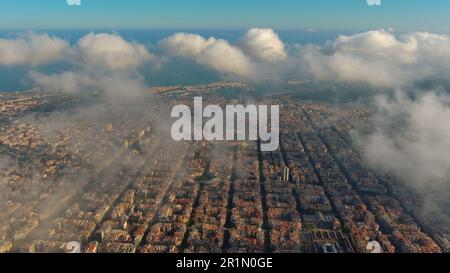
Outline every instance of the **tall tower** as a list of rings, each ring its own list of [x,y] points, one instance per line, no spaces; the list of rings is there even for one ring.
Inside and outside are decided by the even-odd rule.
[[[282,173],[282,178],[283,182],[288,182],[290,177],[289,178],[290,174],[290,170],[289,167],[285,166],[283,166]]]

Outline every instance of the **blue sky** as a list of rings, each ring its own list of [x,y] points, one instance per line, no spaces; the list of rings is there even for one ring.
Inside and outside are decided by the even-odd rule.
[[[67,5],[66,0],[0,0],[0,29],[18,29],[105,28],[117,29],[122,28],[198,28],[241,29],[255,26],[282,29],[306,29],[310,28],[326,30],[355,29],[368,29],[393,27],[399,30],[423,30],[446,31],[450,30],[450,0],[382,0],[383,5],[378,7],[370,7],[365,0],[207,0],[83,0],[81,7],[72,7]]]

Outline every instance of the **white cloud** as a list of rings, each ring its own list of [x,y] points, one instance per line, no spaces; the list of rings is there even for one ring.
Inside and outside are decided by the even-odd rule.
[[[248,30],[244,36],[239,40],[238,45],[243,51],[247,55],[257,60],[261,61],[265,61],[272,62],[279,61],[285,59],[287,55],[284,43],[280,39],[276,33],[272,29],[268,28],[253,28]]]
[[[58,74],[51,74],[49,75],[34,71],[29,72],[29,76],[34,83],[41,88],[46,91],[57,92],[61,91],[70,93],[84,91],[82,90],[91,86],[95,86],[96,82],[93,77],[85,73],[80,73],[71,71],[65,72]]]
[[[382,87],[394,87],[412,85],[415,81],[430,78],[447,77],[450,70],[450,37],[446,35],[441,35],[426,33],[412,33],[403,35],[397,38],[394,34],[382,30],[378,30],[347,36],[341,36],[323,46],[311,45],[302,47],[300,51],[300,63],[307,68],[312,75],[321,80],[333,80],[354,82],[358,81],[365,82]]]
[[[252,64],[246,55],[238,48],[229,44],[226,40],[212,38],[206,39],[199,35],[184,33],[176,33],[160,42],[160,47],[171,56],[181,57],[191,59],[200,64],[208,66],[222,73],[247,77],[251,77],[254,72]]]
[[[208,39],[196,34],[180,33],[175,34],[160,42],[160,46],[164,49],[168,56],[188,58],[226,74],[232,74],[255,80],[283,76],[347,82],[365,82],[378,87],[399,87],[412,86],[418,81],[437,78],[449,78],[450,70],[450,37],[446,35],[441,35],[422,32],[417,32],[396,36],[392,31],[376,30],[348,36],[341,36],[322,45],[310,45],[300,46],[297,54],[289,56],[286,51],[286,47],[275,32],[271,29],[254,28],[247,31],[245,35],[238,41],[237,46],[233,46],[226,41],[212,37]],[[298,75],[293,75],[296,70]]]
[[[65,40],[55,37],[51,37],[47,34],[38,34],[30,32],[13,39],[0,39],[0,65],[39,65],[48,63],[63,57],[67,52],[69,48],[69,44]]]
[[[232,74],[236,74],[242,76],[251,76],[253,73],[253,69],[252,65],[247,57],[237,48],[231,45],[224,40],[217,40],[212,44],[205,48],[205,49],[198,57],[198,62],[204,64],[208,65],[221,72]]]
[[[135,69],[142,65],[145,62],[150,60],[152,56],[148,51],[145,46],[140,44],[126,41],[120,35],[103,33],[97,34],[90,33],[80,39],[77,45],[77,49],[83,62],[92,67],[114,70],[126,70]]]
[[[108,98],[111,99],[133,99],[142,95],[145,89],[142,77],[138,75],[131,75],[128,73],[121,73],[117,72],[111,73],[105,73],[101,72],[93,73],[71,71],[50,75],[32,71],[29,75],[32,81],[38,86],[45,91],[56,92],[74,93],[77,92],[100,92]]]
[[[96,34],[91,33],[81,38],[71,52],[71,61],[72,66],[67,71],[58,73],[50,74],[41,73],[37,71],[30,71],[29,77],[35,85],[45,91],[56,92],[74,93],[85,92],[99,92],[111,102],[119,102],[120,100],[129,101],[139,97],[143,94],[145,88],[143,78],[137,69],[146,62],[152,60],[153,57],[143,45],[136,43],[126,41],[120,35],[106,33]]]
[[[450,150],[450,106],[449,107],[450,97],[429,92],[414,100],[408,98],[400,93],[393,100],[382,96],[378,99],[376,104],[378,111],[373,120],[374,132],[367,136],[356,135],[356,139],[364,157],[371,166],[394,175],[404,182],[409,183],[418,190],[434,189],[450,185],[450,158],[446,152]]]
[[[191,58],[199,55],[210,45],[216,42],[216,39],[213,37],[206,39],[200,35],[187,33],[176,33],[171,36],[161,41],[160,40],[160,45],[166,53],[167,53],[171,56],[177,56],[187,58]]]
[[[298,50],[290,50],[294,55],[288,55],[285,45],[272,29],[254,28],[247,31],[235,46],[224,40],[212,37],[206,38],[196,34],[177,33],[159,42],[159,46],[165,58],[185,58],[229,76],[236,76],[252,80],[286,78],[313,78],[321,80],[352,82],[365,82],[378,87],[399,87],[412,86],[416,81],[439,78],[450,78],[450,36],[419,32],[397,36],[391,32],[380,30],[371,31],[348,36],[341,36],[322,45],[311,45],[297,46]],[[144,45],[126,40],[117,34],[102,33],[98,34],[90,33],[83,37],[72,47],[65,40],[43,34],[37,34],[30,32],[13,39],[0,39],[0,65],[30,65],[34,66],[58,60],[62,60],[71,66],[69,70],[93,73],[99,70],[105,72],[123,72],[139,73],[139,69],[144,69],[146,62],[154,67],[158,58],[150,53]]]

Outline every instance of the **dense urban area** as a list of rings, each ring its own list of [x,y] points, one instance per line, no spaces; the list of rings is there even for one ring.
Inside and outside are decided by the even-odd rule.
[[[261,141],[205,142],[176,142],[163,132],[171,126],[151,119],[137,122],[128,122],[116,119],[103,122],[79,119],[57,120],[51,115],[63,108],[71,109],[78,101],[69,96],[31,92],[0,94],[0,252],[68,252],[67,243],[80,242],[84,253],[356,253],[373,252],[378,245],[386,253],[437,253],[450,251],[450,224],[448,212],[441,208],[424,209],[421,197],[406,185],[389,176],[369,168],[353,144],[350,132],[368,125],[370,110],[363,107],[345,106],[336,107],[326,103],[298,100],[285,95],[261,98],[262,104],[280,104],[280,149],[274,152],[261,152]],[[155,107],[167,110],[179,103],[192,104],[192,94],[204,96],[205,103],[221,105],[247,103],[242,97],[226,98],[209,94],[221,88],[240,88],[252,92],[247,85],[240,83],[225,83],[202,86],[156,88],[148,91],[161,100]]]

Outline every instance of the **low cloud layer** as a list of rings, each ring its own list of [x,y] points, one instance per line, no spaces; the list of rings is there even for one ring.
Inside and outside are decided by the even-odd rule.
[[[378,30],[347,36],[340,36],[335,41],[330,41],[323,46],[309,45],[301,48],[299,55],[301,60],[313,77],[322,80],[334,80],[348,82],[365,82],[378,87],[396,87],[411,86],[417,81],[426,79],[447,78],[450,71],[450,37],[446,35],[440,35],[428,33],[411,33],[397,37],[392,33],[382,30]]]
[[[145,65],[151,65],[155,58],[144,45],[123,39],[120,35],[103,33],[98,34],[90,33],[80,38],[74,46],[67,48],[67,52],[69,68],[64,71],[48,74],[35,69],[31,70],[28,75],[34,86],[40,87],[42,91],[73,93],[97,92],[103,94],[105,98],[111,102],[118,103],[122,100],[128,102],[137,98],[142,94],[145,89],[144,79],[138,69]]]
[[[81,58],[87,65],[102,69],[119,70],[126,70],[135,69],[142,65],[145,62],[151,60],[151,55],[144,45],[126,41],[121,36],[114,34],[105,34],[107,33],[96,34],[90,33],[80,39],[77,45],[77,49]]]
[[[110,99],[114,102],[120,102],[122,99],[124,102],[136,100],[142,95],[145,89],[145,85],[141,76],[139,75],[132,75],[125,73],[103,73],[99,72],[90,74],[82,72],[76,72],[72,71],[55,74],[46,74],[34,71],[30,72],[30,77],[37,86],[46,91],[73,93],[99,92],[105,96],[105,98]]]
[[[435,92],[428,92],[414,100],[407,97],[401,92],[395,98],[379,97],[376,103],[378,111],[372,121],[374,131],[367,136],[357,135],[356,139],[359,147],[364,157],[371,166],[377,169],[391,174],[422,192],[429,190],[439,191],[441,189],[447,189],[450,185],[450,158],[447,153],[450,149],[450,97],[446,95],[440,95]]]
[[[285,45],[274,31],[273,29],[265,28],[253,28],[248,30],[244,36],[239,40],[238,45],[244,53],[258,61],[263,61],[274,62],[284,60],[287,56]]]
[[[376,30],[345,36],[340,36],[323,44],[288,45],[283,42],[274,30],[266,28],[252,28],[239,38],[236,44],[216,37],[206,38],[194,33],[177,33],[159,41],[155,47],[156,52],[150,52],[148,46],[132,41],[126,40],[118,34],[102,33],[89,33],[72,45],[62,39],[44,34],[28,33],[21,35],[14,39],[0,39],[0,66],[23,65],[37,66],[58,60],[74,68],[68,70],[126,72],[134,71],[142,74],[156,69],[174,59],[185,59],[225,77],[231,76],[251,81],[292,78],[347,82],[367,83],[376,87],[390,88],[411,87],[417,82],[430,79],[448,79],[450,74],[450,36],[421,32],[416,32],[400,35],[384,30]]]
[[[14,66],[17,65],[30,65],[34,66],[48,63],[64,57],[69,48],[69,43],[61,38],[53,37],[46,34],[36,34],[31,32],[29,33],[23,34],[16,38],[10,39],[0,39],[0,65]]]
[[[251,77],[254,72],[254,68],[248,57],[238,48],[221,39],[217,39],[213,37],[206,39],[199,35],[184,33],[177,33],[158,43],[160,46],[169,56],[191,59],[199,64],[207,66],[222,73],[247,77]]]

